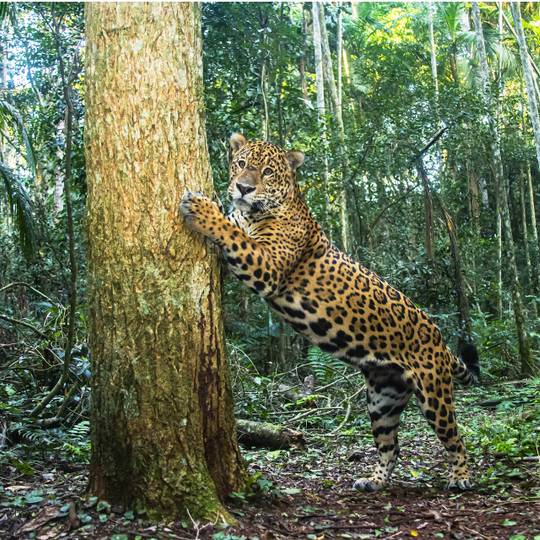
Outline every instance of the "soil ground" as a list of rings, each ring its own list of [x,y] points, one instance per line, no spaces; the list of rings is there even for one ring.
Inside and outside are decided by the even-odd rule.
[[[248,498],[241,493],[230,502],[229,509],[238,524],[226,529],[210,523],[178,522],[156,525],[145,522],[144,518],[86,497],[87,470],[85,466],[59,462],[46,463],[29,478],[13,470],[4,471],[2,501],[0,509],[0,538],[35,538],[39,540],[58,538],[82,538],[123,540],[152,538],[241,540],[299,539],[320,540],[336,538],[355,539],[447,538],[460,539],[540,539],[540,488],[538,463],[530,460],[507,464],[507,477],[494,476],[492,481],[486,482],[497,458],[477,458],[473,466],[480,481],[474,490],[467,492],[444,491],[444,457],[432,434],[426,431],[403,443],[401,462],[391,487],[374,495],[351,490],[354,477],[369,469],[375,458],[373,447],[367,438],[358,445],[360,461],[349,462],[350,448],[339,439],[315,434],[308,438],[308,450],[276,451],[246,451],[245,455],[260,491],[258,496]]]

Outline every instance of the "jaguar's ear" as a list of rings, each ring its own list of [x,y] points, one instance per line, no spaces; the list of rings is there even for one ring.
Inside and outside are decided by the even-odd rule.
[[[230,138],[230,144],[231,150],[233,154],[239,151],[247,142],[246,138],[240,133],[233,133]]]
[[[289,163],[293,171],[294,171],[304,163],[304,157],[305,157],[303,153],[299,151],[289,151],[286,155]]]

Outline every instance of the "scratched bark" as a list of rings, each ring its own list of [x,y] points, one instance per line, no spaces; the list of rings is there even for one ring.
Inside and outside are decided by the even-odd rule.
[[[88,181],[88,238],[91,282],[90,333],[93,372],[91,492],[110,501],[145,510],[155,516],[199,515],[207,517],[223,511],[219,500],[242,485],[243,471],[235,434],[231,396],[224,350],[217,257],[214,250],[184,228],[177,211],[184,188],[209,193],[213,192],[202,111],[202,61],[199,5],[184,3],[90,3],[86,5],[86,154]]]

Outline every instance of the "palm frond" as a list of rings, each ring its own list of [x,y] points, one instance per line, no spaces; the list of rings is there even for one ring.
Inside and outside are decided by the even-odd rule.
[[[15,223],[19,238],[20,243],[24,256],[29,260],[33,259],[36,244],[35,237],[35,229],[30,199],[22,183],[15,173],[1,162],[0,164],[0,177],[3,181],[3,189],[0,189],[0,196],[4,195]]]
[[[0,2],[0,29],[2,25],[2,24],[8,13],[8,9],[9,3],[7,2]]]
[[[435,18],[438,24],[436,25],[443,24],[452,40],[455,40],[461,29],[461,19],[464,6],[462,3],[456,2],[445,2],[440,4],[434,4],[435,8]]]
[[[34,152],[32,142],[21,115],[15,106],[5,99],[0,99],[0,112],[1,124],[5,125],[7,117],[10,117],[14,123],[17,131],[18,131],[25,150],[24,155],[28,167],[35,181],[36,175],[36,165]]]

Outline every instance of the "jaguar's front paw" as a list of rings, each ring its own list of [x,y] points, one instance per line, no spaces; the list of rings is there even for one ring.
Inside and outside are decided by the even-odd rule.
[[[379,491],[385,487],[385,483],[379,480],[371,478],[361,478],[356,480],[353,484],[353,489],[354,489],[366,492],[372,492]]]
[[[179,209],[184,218],[186,225],[191,229],[200,233],[205,233],[206,229],[205,225],[209,222],[213,214],[217,212],[219,215],[219,210],[216,204],[200,192],[192,192],[185,189]]]

